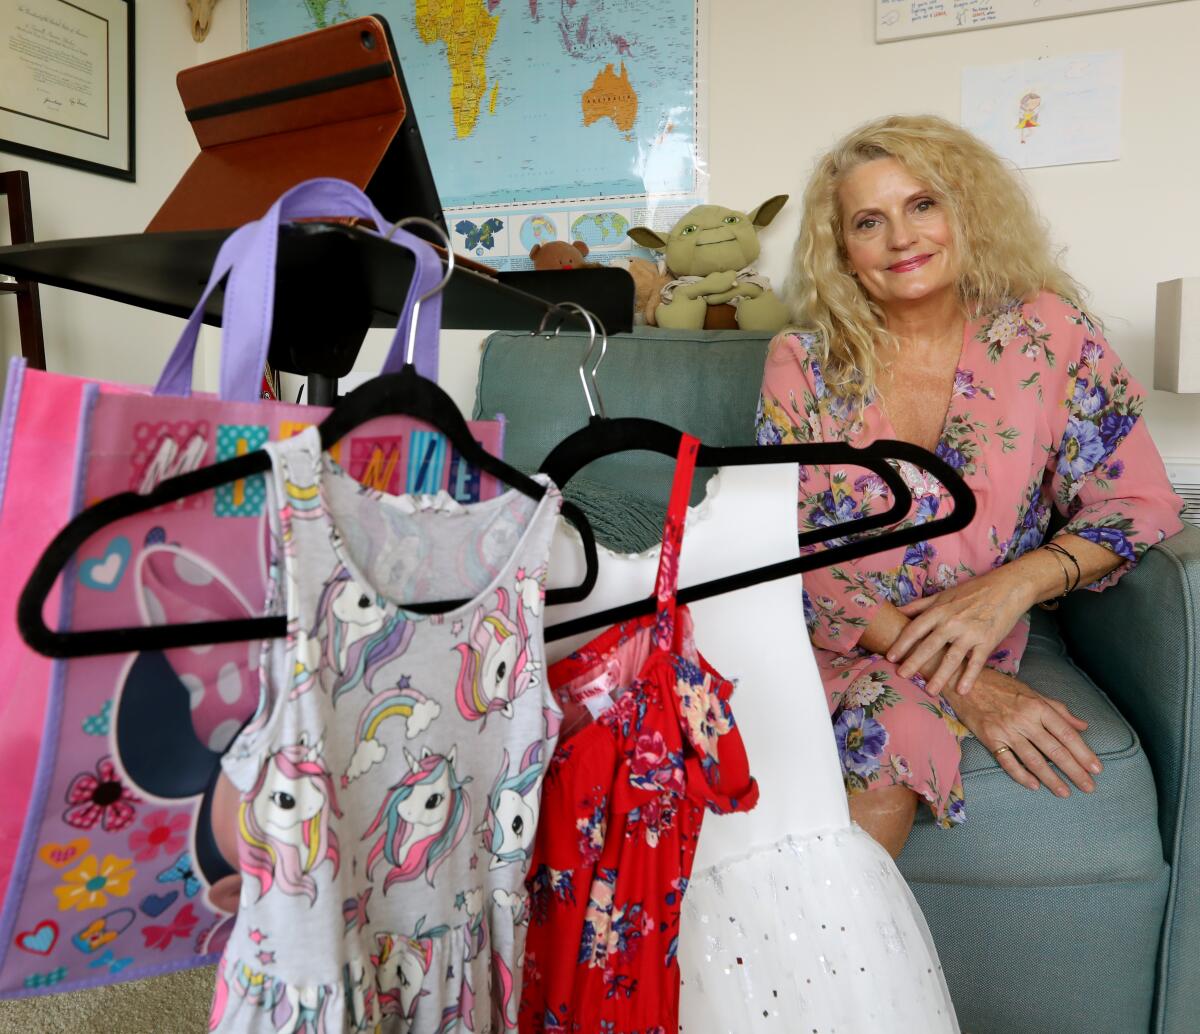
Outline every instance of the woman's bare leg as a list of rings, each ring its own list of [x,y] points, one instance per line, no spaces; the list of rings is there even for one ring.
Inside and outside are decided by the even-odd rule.
[[[893,858],[898,857],[912,828],[919,798],[915,792],[901,784],[855,794],[849,798],[850,817],[887,850]]]

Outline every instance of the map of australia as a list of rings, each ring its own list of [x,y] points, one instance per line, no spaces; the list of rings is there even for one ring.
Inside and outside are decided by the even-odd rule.
[[[364,14],[381,13],[390,26],[444,206],[453,209],[554,201],[584,202],[694,193],[697,179],[695,26],[697,0],[657,0],[652,4],[623,0],[248,0],[249,42],[254,47]]]
[[[585,127],[602,118],[607,117],[624,132],[628,133],[635,125],[638,107],[638,97],[631,84],[624,64],[622,62],[620,75],[615,74],[611,64],[605,66],[604,70],[598,74],[594,83],[582,96],[583,120]]]

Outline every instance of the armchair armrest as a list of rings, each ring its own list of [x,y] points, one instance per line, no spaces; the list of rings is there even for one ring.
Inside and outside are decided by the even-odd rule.
[[[1155,775],[1164,853],[1172,871],[1159,965],[1157,1031],[1184,1031],[1200,1007],[1200,900],[1191,892],[1200,876],[1200,767],[1200,709],[1195,702],[1200,690],[1200,528],[1185,524],[1182,532],[1148,550],[1137,566],[1113,587],[1101,593],[1075,593],[1060,609],[1061,630],[1071,657],[1111,699],[1138,734]]]

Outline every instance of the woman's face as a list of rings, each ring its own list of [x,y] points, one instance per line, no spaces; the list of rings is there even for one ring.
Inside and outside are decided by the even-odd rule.
[[[957,255],[947,211],[924,184],[914,178],[897,159],[889,157],[863,163],[847,174],[839,188],[844,244],[850,266],[866,293],[885,310],[928,299],[956,287]]]

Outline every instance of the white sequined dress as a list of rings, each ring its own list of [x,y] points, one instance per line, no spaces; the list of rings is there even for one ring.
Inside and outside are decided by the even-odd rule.
[[[692,603],[697,637],[709,662],[738,682],[737,718],[761,795],[755,810],[706,824],[683,907],[679,954],[682,977],[681,1034],[867,1034],[956,1034],[959,1030],[936,950],[918,905],[888,853],[850,820],[826,703],[805,630],[798,576]],[[707,500],[690,513],[681,556],[680,586],[777,561],[795,550],[795,466],[726,468],[710,483]],[[647,595],[653,582],[656,554],[622,557],[602,550],[598,586],[584,603],[550,610],[547,624]],[[551,553],[555,579],[571,580],[572,549],[557,539]],[[572,649],[587,636],[547,645],[551,661]]]

